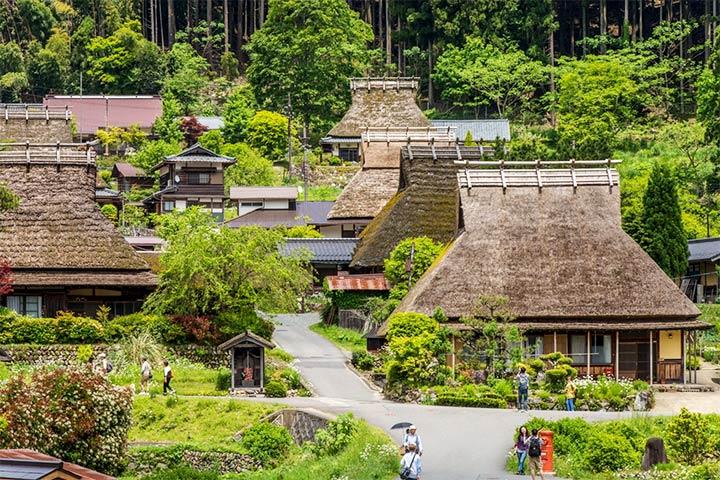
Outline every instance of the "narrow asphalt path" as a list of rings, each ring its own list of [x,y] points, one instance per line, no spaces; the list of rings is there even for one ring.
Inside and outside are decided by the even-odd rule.
[[[350,412],[387,431],[396,441],[400,441],[401,431],[389,429],[394,423],[407,421],[417,424],[424,444],[423,467],[424,471],[423,480],[499,480],[527,478],[507,474],[504,469],[507,454],[511,448],[513,432],[533,415],[555,420],[570,415],[593,420],[605,420],[619,418],[628,414],[601,412],[535,412],[524,414],[509,410],[425,406],[384,401],[377,392],[371,389],[346,366],[347,356],[332,343],[307,328],[320,320],[316,313],[299,315],[280,315],[276,317],[278,324],[273,337],[277,344],[296,358],[296,367],[311,384],[317,397],[287,399],[282,402],[295,407],[310,407],[336,414]]]

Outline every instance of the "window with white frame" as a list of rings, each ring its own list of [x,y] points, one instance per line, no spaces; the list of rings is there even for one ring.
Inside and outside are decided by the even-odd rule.
[[[37,318],[42,317],[42,297],[35,295],[12,295],[7,297],[6,296],[7,307],[12,310],[21,315]]]
[[[175,202],[166,200],[167,201],[163,201],[163,211],[169,212],[170,211],[174,210],[175,206]]]

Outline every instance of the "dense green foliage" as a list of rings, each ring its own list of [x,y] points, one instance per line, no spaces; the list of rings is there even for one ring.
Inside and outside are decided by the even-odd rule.
[[[391,294],[392,298],[402,298],[425,272],[443,250],[443,246],[428,237],[416,237],[405,239],[398,243],[384,262],[385,276],[394,288]]]
[[[272,423],[259,422],[243,432],[242,441],[242,446],[255,458],[261,461],[262,464],[268,466],[279,463],[291,447],[293,440],[288,431],[284,427],[276,425]]]

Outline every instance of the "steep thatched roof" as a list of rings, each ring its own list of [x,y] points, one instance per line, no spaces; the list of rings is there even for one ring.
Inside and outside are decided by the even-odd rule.
[[[395,168],[385,169],[363,169],[355,174],[336,200],[328,215],[328,219],[370,219],[377,215],[386,203],[390,200],[397,190],[399,181],[399,169]]]
[[[427,127],[431,124],[416,104],[416,94],[418,86],[417,79],[385,79],[377,78],[361,79],[351,79],[352,103],[349,109],[337,125],[329,132],[328,136],[333,137],[359,138],[363,130],[369,127]]]
[[[462,181],[460,194],[465,228],[440,260],[433,265],[411,290],[397,310],[429,313],[440,306],[450,318],[459,318],[473,311],[474,303],[479,295],[503,295],[509,298],[509,306],[520,322],[548,322],[573,323],[590,321],[603,323],[622,322],[649,322],[693,320],[700,312],[643,250],[620,227],[620,200],[616,171],[609,169],[597,169],[597,175],[588,175],[573,188],[569,171],[566,176],[548,172],[554,183],[545,183],[543,188],[520,186],[528,184],[524,176],[528,171],[517,171],[517,181],[505,176],[506,187],[483,180],[474,172],[460,172],[458,178],[471,179],[473,189],[464,188]],[[606,185],[594,183],[604,176]],[[614,184],[611,189],[607,183],[610,178]]]
[[[361,233],[360,242],[353,257],[351,266],[362,267],[379,267],[398,243],[407,237],[426,236],[443,243],[450,242],[455,236],[460,223],[459,189],[456,174],[459,168],[454,164],[459,152],[461,157],[467,159],[479,159],[485,156],[477,147],[416,146],[402,148],[400,184],[399,191]]]
[[[0,157],[0,182],[8,186],[20,199],[20,206],[15,210],[0,214],[0,255],[6,257],[14,271],[15,284],[39,285],[84,283],[83,277],[97,284],[153,285],[157,282],[147,263],[140,258],[108,219],[101,214],[95,200],[95,160],[82,152],[74,152],[72,148],[64,149],[61,155],[30,148],[30,160],[26,161],[24,151],[14,156],[12,151],[3,151]]]

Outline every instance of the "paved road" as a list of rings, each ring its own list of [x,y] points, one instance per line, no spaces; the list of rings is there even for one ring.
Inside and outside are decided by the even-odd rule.
[[[332,413],[350,412],[387,431],[399,442],[401,432],[388,430],[395,422],[408,421],[418,424],[426,453],[423,457],[424,480],[500,480],[530,477],[515,477],[504,472],[505,457],[511,446],[512,432],[532,416],[508,410],[424,406],[389,402],[384,400],[346,367],[346,356],[330,342],[309,330],[308,326],[319,321],[317,314],[279,315],[274,339],[282,348],[296,357],[296,366],[313,387],[317,397],[286,399],[284,403],[300,407],[311,407]],[[589,420],[602,420],[620,418],[624,414],[604,412],[575,412],[575,416],[581,416]],[[567,412],[533,412],[533,415],[554,419],[567,416]]]

